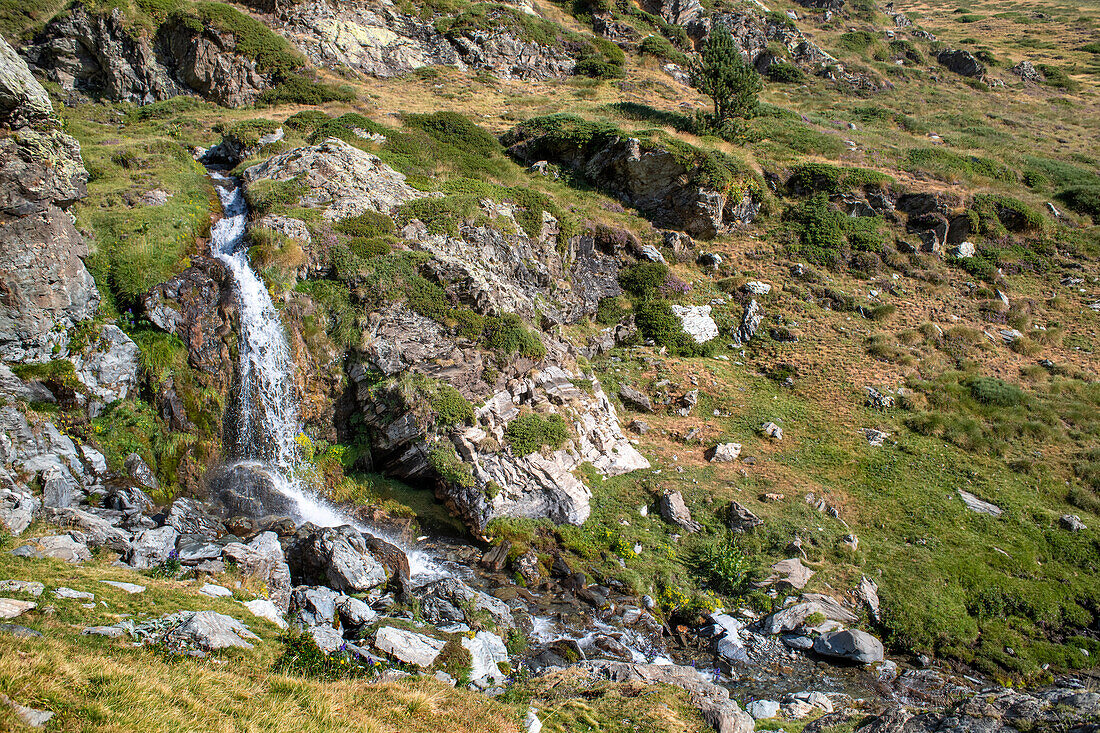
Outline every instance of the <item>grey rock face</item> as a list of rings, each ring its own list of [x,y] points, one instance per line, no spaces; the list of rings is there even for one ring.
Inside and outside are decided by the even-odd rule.
[[[38,558],[52,558],[75,564],[83,562],[91,559],[91,553],[86,544],[70,535],[58,535],[38,538],[31,544],[20,547],[13,551],[14,554]]]
[[[287,614],[291,621],[305,627],[324,625],[332,626],[337,619],[337,605],[345,596],[329,588],[319,587],[298,586],[290,593]]]
[[[958,492],[968,509],[976,513],[997,517],[1003,513],[1003,509],[989,502],[985,501],[966,491],[959,489]]]
[[[124,461],[124,467],[131,479],[141,487],[146,490],[155,491],[159,489],[159,484],[151,468],[147,465],[142,457],[136,453],[130,453]]]
[[[338,220],[358,215],[368,211],[388,213],[398,206],[426,195],[405,183],[405,176],[384,163],[376,156],[354,147],[339,139],[330,138],[317,145],[295,149],[275,156],[244,171],[242,179],[245,186],[264,180],[286,181],[301,175],[300,181],[306,191],[301,200],[302,205],[323,209],[324,217],[330,220]]]
[[[301,527],[296,535],[286,548],[288,564],[295,583],[326,586],[339,591],[353,593],[367,591],[386,582],[387,576],[384,567],[371,555],[361,534],[351,526],[323,528],[307,523]]]
[[[854,623],[858,620],[856,616],[833,599],[819,594],[808,593],[801,596],[798,602],[768,616],[762,620],[760,626],[763,633],[776,634],[802,630],[809,631],[828,631],[837,630],[841,625]],[[805,626],[806,620],[818,613],[826,620],[817,626],[811,627]]]
[[[107,13],[90,12],[82,6],[76,6],[71,12],[59,15],[48,23],[43,32],[25,52],[31,63],[49,80],[68,90],[104,96],[108,99],[146,104],[184,93],[185,89],[172,78],[149,39],[132,34],[125,26],[125,20],[121,10],[115,9]]]
[[[680,319],[682,328],[697,343],[704,343],[714,339],[719,335],[718,328],[710,314],[711,306],[690,306],[672,305],[671,307],[676,316]]]
[[[872,635],[860,630],[844,630],[824,633],[815,639],[813,648],[815,652],[824,656],[837,657],[866,664],[882,661],[884,657],[884,651],[882,643]]]
[[[118,326],[108,324],[103,327],[99,338],[86,353],[73,356],[74,371],[78,380],[88,388],[93,396],[106,403],[125,398],[138,388],[140,349]]]
[[[652,403],[649,397],[644,393],[627,385],[620,385],[618,394],[621,400],[625,403],[643,412],[650,413],[654,412]]]
[[[762,309],[756,300],[752,299],[746,308],[739,326],[733,335],[733,340],[735,344],[742,345],[747,343],[755,336],[764,317]]]
[[[59,131],[46,93],[28,72],[27,66],[4,41],[0,40],[0,121],[14,130],[0,141],[0,239],[5,245],[0,251],[0,288],[6,295],[0,303],[0,357],[6,361],[43,362],[65,353],[69,327],[93,316],[98,306],[98,292],[82,260],[89,251],[64,209],[85,195],[86,176],[77,141]]]
[[[763,521],[740,503],[734,501],[730,503],[729,516],[729,526],[732,531],[737,532],[747,532],[751,531],[757,527],[763,525]]]
[[[127,561],[131,566],[137,569],[147,569],[155,567],[169,559],[174,552],[179,533],[172,527],[168,525],[154,529],[144,530],[134,538],[130,554]]]
[[[225,528],[223,524],[211,511],[209,506],[190,498],[182,497],[176,499],[170,508],[165,522],[174,528],[181,534],[192,534],[212,539],[216,539],[225,533]]]

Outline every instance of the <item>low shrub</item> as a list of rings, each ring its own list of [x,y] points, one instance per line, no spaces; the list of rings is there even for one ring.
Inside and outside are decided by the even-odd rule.
[[[660,289],[668,280],[670,273],[668,266],[658,262],[640,262],[622,270],[619,276],[619,283],[626,292],[640,299],[646,300],[655,297]]]
[[[336,231],[350,236],[366,238],[380,237],[394,234],[395,226],[392,218],[388,215],[373,211],[367,211],[362,214],[338,221],[334,226]]]
[[[598,324],[608,326],[618,324],[629,312],[623,305],[622,300],[619,296],[603,297],[598,304],[594,319]]]
[[[505,430],[505,437],[513,453],[518,456],[525,456],[546,447],[557,451],[569,438],[569,430],[561,415],[553,414],[545,416],[530,413],[510,421]]]
[[[1090,186],[1080,186],[1064,189],[1055,197],[1069,208],[1077,213],[1090,216],[1094,222],[1100,222],[1100,183]]]
[[[467,489],[474,487],[474,480],[471,468],[458,457],[453,445],[448,441],[442,441],[429,452],[427,460],[430,467],[443,481]]]
[[[996,378],[979,376],[969,379],[967,384],[973,397],[979,402],[988,405],[1003,407],[1009,407],[1021,404],[1025,397],[1025,393],[1018,387]]]
[[[806,74],[797,66],[788,62],[776,62],[767,67],[765,74],[766,78],[770,81],[778,83],[802,83],[806,78]]]
[[[651,35],[644,38],[639,47],[640,54],[671,62],[686,68],[689,64],[688,57],[682,52],[675,48],[667,38],[659,35]]]
[[[507,356],[515,354],[531,359],[539,360],[546,355],[546,348],[535,334],[531,331],[517,314],[508,313],[497,316],[490,316],[485,319],[481,337],[485,346]]]

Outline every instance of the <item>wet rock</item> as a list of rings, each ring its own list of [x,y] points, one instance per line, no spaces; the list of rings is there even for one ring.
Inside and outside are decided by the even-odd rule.
[[[205,651],[214,651],[229,648],[239,648],[250,649],[254,647],[250,642],[260,639],[243,624],[230,616],[211,611],[200,611],[192,614],[164,636],[166,643],[193,646]]]
[[[843,630],[823,633],[815,639],[813,648],[815,652],[824,656],[840,658],[865,664],[883,661],[884,657],[884,651],[882,643],[872,635],[860,630]]]
[[[425,635],[392,627],[382,626],[375,633],[375,645],[379,650],[396,658],[402,662],[423,668],[427,668],[434,664],[445,646],[445,642]]]
[[[481,565],[491,572],[497,573],[501,572],[506,568],[509,554],[510,554],[512,547],[511,541],[504,540],[498,544],[484,554],[481,560]]]
[[[278,489],[270,472],[258,464],[248,463],[240,463],[224,469],[212,471],[209,481],[211,499],[224,509],[227,514],[252,518],[259,518],[271,516],[289,516],[296,511],[295,503]]]
[[[736,501],[730,503],[728,525],[733,532],[749,532],[759,526],[763,525],[763,521],[745,507]]]
[[[321,528],[307,522],[298,531],[294,538],[286,547],[286,557],[294,583],[328,586],[336,590],[353,593],[366,591],[387,582],[386,569],[370,553],[361,533],[352,527]]]
[[[649,397],[644,393],[627,385],[620,385],[618,394],[621,400],[628,405],[643,412],[649,413],[653,413],[653,406]]]
[[[542,575],[538,562],[538,558],[534,551],[529,549],[527,552],[517,558],[515,562],[515,566],[516,570],[524,580],[528,587],[534,587],[541,581]]]
[[[286,181],[296,179],[304,192],[300,204],[322,209],[325,219],[336,220],[356,216],[370,210],[388,213],[403,204],[426,195],[410,187],[405,181],[405,176],[384,163],[376,156],[354,147],[339,139],[330,138],[317,145],[292,150],[275,156],[244,171],[241,179],[246,188],[262,181]]]
[[[162,564],[174,555],[179,534],[172,526],[165,526],[157,528],[145,530],[135,536],[127,562],[136,569],[150,569]]]
[[[467,618],[467,610],[477,613],[487,613],[500,628],[511,628],[514,624],[511,611],[507,604],[483,592],[475,590],[456,578],[447,577],[436,581],[419,589],[421,614],[428,621],[435,624],[464,622],[469,623],[474,619]]]
[[[666,521],[679,527],[688,533],[698,532],[703,528],[698,522],[694,521],[681,493],[677,491],[669,491],[662,495],[659,504],[661,515]]]
[[[741,450],[741,444],[735,443],[719,444],[713,448],[709,460],[712,462],[733,462],[740,456]]]

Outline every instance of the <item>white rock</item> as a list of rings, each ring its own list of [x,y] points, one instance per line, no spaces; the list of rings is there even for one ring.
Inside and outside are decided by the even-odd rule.
[[[83,600],[94,600],[95,597],[93,593],[79,591],[66,587],[58,587],[53,592],[55,596],[66,599]]]
[[[32,602],[6,598],[0,598],[0,619],[11,619],[16,618],[25,612],[36,608],[37,604]]]
[[[711,306],[691,306],[671,305],[673,312],[679,317],[684,331],[690,335],[696,343],[704,343],[716,338],[719,334],[718,327],[710,315],[711,311]]]
[[[392,627],[380,627],[375,634],[375,646],[382,652],[390,654],[403,662],[425,668],[430,667],[442,652],[445,642],[421,634]]]
[[[774,718],[779,713],[780,703],[776,701],[766,700],[756,700],[749,703],[745,709],[754,719],[759,720]]]
[[[101,583],[105,584],[124,591],[129,594],[139,594],[145,591],[145,586],[127,582],[103,580]]]
[[[770,284],[758,281],[749,281],[744,286],[744,290],[752,295],[761,296],[769,294],[772,288]]]
[[[222,586],[206,583],[199,589],[201,593],[208,596],[218,598],[232,596],[232,591]]]
[[[269,600],[261,598],[241,603],[254,615],[272,622],[281,629],[287,629],[287,624],[275,604]]]

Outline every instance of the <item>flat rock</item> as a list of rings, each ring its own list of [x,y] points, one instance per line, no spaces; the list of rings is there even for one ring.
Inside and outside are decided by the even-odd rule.
[[[28,557],[57,559],[76,564],[86,561],[91,559],[91,552],[85,544],[68,535],[60,535],[38,538],[33,545],[25,546],[31,548],[23,554]]]
[[[380,627],[375,633],[375,646],[381,651],[395,657],[404,663],[411,664],[424,668],[430,667],[442,652],[445,642],[421,634],[392,627]]]
[[[780,634],[804,629],[806,620],[815,614],[820,614],[826,621],[811,629],[823,631],[831,631],[842,625],[856,623],[858,619],[853,613],[839,604],[835,599],[820,594],[809,593],[802,595],[798,602],[765,617],[761,623],[761,630],[766,634]]]
[[[94,600],[95,597],[93,593],[75,590],[67,587],[59,587],[53,590],[54,595],[60,598],[76,600]]]
[[[709,459],[712,462],[733,462],[740,456],[742,448],[741,444],[737,443],[723,443],[715,446]]]
[[[11,619],[16,618],[28,611],[37,608],[37,603],[15,599],[4,598],[0,598],[0,619]]]
[[[985,501],[966,491],[958,488],[958,492],[968,509],[976,513],[997,517],[1002,515],[1003,509],[989,502]]]
[[[209,583],[205,583],[199,590],[199,592],[211,597],[219,598],[230,597],[233,593],[230,589],[217,585]]]
[[[18,718],[26,725],[33,728],[42,728],[51,720],[54,715],[52,711],[40,710],[18,704],[5,695],[0,693],[0,701],[12,708]]]
[[[249,601],[241,602],[252,614],[258,617],[269,621],[273,623],[281,629],[286,629],[288,625],[273,602],[267,599],[257,599]]]
[[[35,581],[5,580],[0,581],[0,592],[17,592],[26,593],[35,597],[39,597],[43,592],[45,587],[42,583]]]
[[[778,715],[780,707],[780,703],[776,701],[766,700],[755,700],[746,705],[746,710],[754,719],[759,720],[774,718]]]
[[[96,636],[102,636],[110,638],[117,638],[121,637],[125,634],[125,630],[118,626],[94,626],[85,628],[82,632],[83,635]]]
[[[132,583],[117,581],[102,580],[101,583],[124,591],[129,594],[139,594],[145,591],[145,586]]]
[[[170,631],[165,637],[167,641],[193,644],[206,651],[211,651],[234,647],[250,649],[254,646],[249,642],[259,638],[240,622],[229,616],[212,611],[201,611],[194,614]]]

